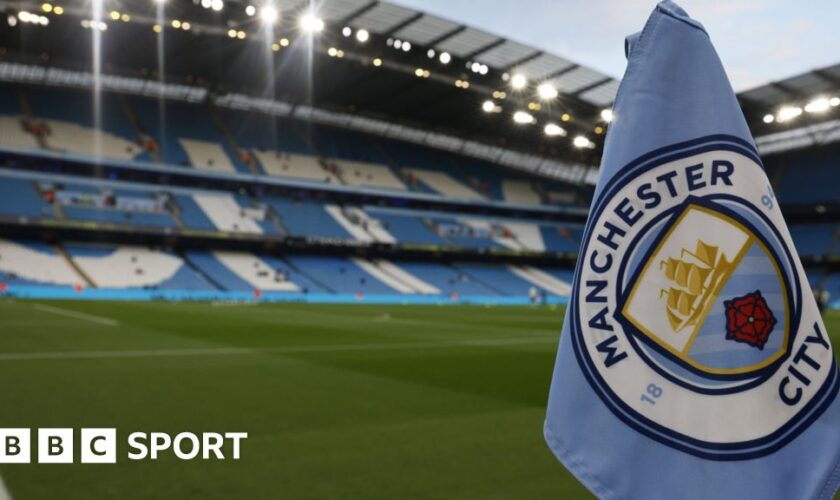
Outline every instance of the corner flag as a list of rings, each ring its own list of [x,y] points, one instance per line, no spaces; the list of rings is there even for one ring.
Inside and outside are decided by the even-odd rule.
[[[840,408],[837,370],[829,338],[787,228],[728,79],[703,26],[670,0],[658,4],[640,35],[628,37],[628,65],[616,101],[603,156],[600,177],[582,243],[553,378],[544,430],[551,451],[594,493],[602,498],[729,499],[760,498],[830,498],[840,483]]]

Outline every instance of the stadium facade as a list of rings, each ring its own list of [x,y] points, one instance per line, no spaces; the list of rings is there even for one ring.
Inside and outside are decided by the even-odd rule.
[[[330,0],[310,12],[308,3],[280,2],[275,13],[234,1],[225,4],[129,2],[93,13],[83,1],[62,5],[6,1],[7,26],[0,38],[0,293],[21,297],[431,303],[565,302],[618,81],[564,58],[454,22],[384,2]],[[840,65],[744,92],[739,97],[769,171],[768,202],[781,204],[814,287],[840,298],[836,157],[840,155]]]

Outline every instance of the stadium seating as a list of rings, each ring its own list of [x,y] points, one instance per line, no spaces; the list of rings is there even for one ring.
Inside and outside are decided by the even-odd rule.
[[[534,190],[531,182],[511,180],[502,180],[502,191],[504,201],[519,204],[541,204],[541,199],[539,193]]]
[[[237,170],[224,150],[218,143],[194,139],[179,138],[179,142],[184,151],[185,151],[191,165],[197,168],[216,172],[227,173],[235,173]]]
[[[289,119],[228,109],[216,109],[200,103],[188,103],[109,93],[100,94],[100,119],[94,120],[91,92],[31,85],[21,93],[22,99],[32,103],[33,116],[26,119],[43,128],[43,145],[53,150],[88,155],[98,150],[103,157],[126,160],[139,159],[226,173],[264,173],[270,176],[368,188],[402,191],[410,190],[472,200],[493,199],[525,204],[540,204],[542,195],[520,174],[504,170],[493,164],[470,158],[453,156],[434,149],[321,125],[299,123]],[[0,145],[29,149],[40,148],[39,138],[25,130],[22,108],[13,88],[6,86],[7,94],[0,104]],[[546,193],[569,191],[569,187],[545,179],[540,182]],[[575,202],[575,196],[566,196],[568,203]]]
[[[258,223],[259,218],[253,215],[230,194],[212,193],[202,193],[191,195],[194,201],[216,228],[223,231],[259,234],[264,234],[263,227]]]
[[[328,238],[352,239],[352,235],[327,212],[322,204],[313,201],[293,200],[286,198],[271,197],[262,199],[267,205],[274,209],[280,218],[284,227],[290,234],[298,236],[312,236]]]
[[[473,278],[460,270],[446,264],[429,262],[400,262],[399,266],[406,271],[420,277],[426,282],[432,285],[447,295],[457,294],[459,296],[482,296],[487,297],[504,296],[505,294],[486,285]]]
[[[215,251],[213,255],[217,261],[254,289],[266,291],[275,291],[294,292],[299,291],[300,287],[290,280],[284,271],[269,264],[256,255],[239,252]]]
[[[40,217],[52,218],[56,215],[52,208],[39,196],[34,183],[28,180],[8,177],[0,177],[0,215],[13,216]]]
[[[41,243],[31,242],[15,242],[7,240],[0,240],[0,280],[10,284],[40,284],[76,286],[84,283],[83,279],[73,268],[66,258],[49,246]]]
[[[547,292],[555,295],[564,296],[570,295],[571,287],[571,282],[565,281],[558,278],[537,268],[531,266],[509,265],[506,268],[514,274]]]
[[[48,89],[40,87],[26,88],[25,95],[32,108],[35,122],[46,124],[44,137],[45,143],[50,149],[76,154],[101,156],[114,159],[131,160],[142,154],[143,150],[136,142],[136,132],[127,119],[115,95],[103,94],[100,99],[99,110],[100,129],[95,128],[94,105],[91,93],[67,89]]]
[[[215,230],[216,226],[207,216],[200,206],[197,204],[192,195],[181,193],[175,193],[173,198],[178,208],[180,218],[186,227],[192,229],[211,230]]]
[[[322,167],[315,156],[290,153],[283,153],[254,149],[253,153],[266,174],[279,177],[284,177],[336,184],[341,183],[334,173],[328,171]]]
[[[2,115],[0,118],[0,146],[23,149],[37,149],[39,146],[36,136],[30,133],[25,130],[22,117],[17,115],[13,116]]]
[[[405,171],[434,191],[448,197],[463,199],[481,200],[485,198],[467,185],[457,181],[447,174],[435,171],[419,169],[406,169]]]
[[[336,205],[327,205],[323,207],[331,217],[358,241],[369,242],[395,243],[396,239],[392,236],[379,220],[372,218],[360,208],[351,206],[343,207]]]
[[[800,255],[817,256],[828,255],[831,251],[832,245],[836,240],[836,235],[838,230],[837,226],[830,224],[798,224],[790,226],[791,236]]]
[[[401,268],[397,265],[389,261],[383,259],[369,260],[357,258],[352,258],[351,261],[370,275],[391,288],[403,294],[439,294],[440,290],[422,279]]]
[[[337,293],[360,294],[379,294],[390,295],[399,294],[400,292],[379,280],[367,272],[356,263],[350,260],[336,257],[291,256],[286,259],[303,273],[318,283],[328,284],[329,289]]]
[[[769,176],[775,187],[776,194],[781,204],[809,204],[835,202],[840,201],[840,192],[837,188],[838,163],[837,159],[840,155],[840,147],[835,145],[774,155],[765,160]]]
[[[551,251],[575,253],[579,250],[580,244],[580,240],[583,230],[582,226],[572,225],[565,226],[551,225],[544,225],[540,228],[546,248]]]
[[[213,289],[209,283],[186,266],[181,258],[167,252],[137,246],[79,245],[64,245],[64,247],[80,271],[98,288],[144,288],[190,290],[200,290]]]
[[[337,164],[341,173],[341,178],[345,184],[353,186],[380,188],[402,191],[408,190],[405,185],[394,173],[388,166],[348,160],[337,161],[328,159],[328,163]]]
[[[402,243],[414,244],[437,245],[447,245],[451,243],[432,229],[431,225],[424,222],[422,217],[399,211],[393,211],[386,209],[379,209],[376,207],[365,207],[366,213],[380,221],[384,229],[388,231],[398,241]]]
[[[536,287],[552,295],[568,295],[568,288],[560,280],[534,268],[518,266],[509,266],[505,267],[491,264],[473,263],[462,263],[455,264],[457,268],[472,279],[480,281],[502,295],[507,296],[527,296],[532,287]]]

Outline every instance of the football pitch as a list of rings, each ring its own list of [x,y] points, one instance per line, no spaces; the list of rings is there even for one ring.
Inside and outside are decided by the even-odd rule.
[[[542,422],[563,312],[562,308],[526,307],[349,305],[66,302],[1,301],[0,306],[0,378],[3,388],[0,427],[76,428],[93,427],[117,427],[119,448],[117,465],[3,465],[0,474],[12,498],[114,498],[463,499],[584,498],[590,496],[551,454],[542,439]],[[124,437],[133,432],[249,432],[239,461],[181,461],[168,451],[157,460],[127,461]],[[837,345],[840,313],[828,314],[828,329]]]

